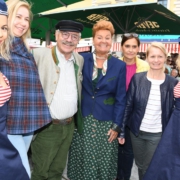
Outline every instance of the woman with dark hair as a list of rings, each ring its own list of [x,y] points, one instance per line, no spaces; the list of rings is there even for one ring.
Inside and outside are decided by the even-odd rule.
[[[106,180],[115,179],[117,174],[117,166],[118,144],[117,136],[120,130],[126,101],[126,72],[125,63],[114,57],[110,53],[112,42],[112,37],[114,34],[114,28],[111,22],[102,20],[96,23],[93,27],[93,41],[95,49],[95,53],[87,53],[83,54],[84,60],[82,90],[82,113],[84,122],[83,131],[79,132],[75,130],[71,148],[69,153],[68,172],[68,177],[73,180]]]
[[[138,37],[138,34],[134,33],[127,33],[123,35],[122,34],[121,48],[123,55],[124,56],[120,59],[123,60],[126,64],[126,90],[128,90],[129,84],[134,74],[137,73],[146,71],[150,68],[149,67],[148,63],[138,58],[137,55],[139,51],[140,41]],[[130,179],[132,166],[133,166],[133,159],[134,159],[131,141],[130,137],[130,133],[128,127],[126,127],[125,130],[125,137],[126,141],[123,145],[119,144],[118,155],[118,167],[117,180],[122,180],[120,179],[128,180]]]

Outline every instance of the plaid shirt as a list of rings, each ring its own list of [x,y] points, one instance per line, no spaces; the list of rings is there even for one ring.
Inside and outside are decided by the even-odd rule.
[[[0,70],[9,80],[12,91],[12,95],[8,105],[7,129],[8,134],[23,134],[32,132],[38,129],[51,122],[51,117],[49,111],[40,81],[38,72],[33,56],[27,50],[23,42],[20,38],[14,38],[12,45],[11,52],[11,59],[13,60],[7,61],[3,59],[0,59]]]

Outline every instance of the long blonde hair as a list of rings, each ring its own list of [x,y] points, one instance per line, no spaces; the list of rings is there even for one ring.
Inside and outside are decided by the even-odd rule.
[[[9,35],[8,35],[6,39],[2,44],[0,47],[0,56],[5,59],[8,60],[10,59],[10,49],[11,39]]]
[[[7,33],[7,37],[2,43],[0,46],[0,58],[2,58],[8,60],[10,59],[10,37],[8,31],[5,33]],[[2,9],[0,15],[3,16],[5,16],[7,19],[5,20],[8,20],[8,17],[7,11],[2,11]]]
[[[29,12],[30,21],[29,22],[29,27],[26,33],[21,37],[24,43],[29,50],[29,48],[27,44],[26,39],[31,37],[31,31],[30,29],[31,23],[33,16],[31,10],[31,4],[29,3],[25,0],[8,0],[7,2],[6,0],[6,5],[7,3],[9,17],[8,18],[8,27],[10,28],[10,32],[9,30],[11,36],[14,37],[13,30],[13,23],[15,19],[18,9],[23,6],[23,7],[27,8],[27,9]]]

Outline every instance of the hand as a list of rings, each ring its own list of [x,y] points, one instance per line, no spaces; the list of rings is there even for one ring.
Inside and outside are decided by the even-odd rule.
[[[118,138],[118,140],[119,144],[123,145],[125,143],[125,139],[123,138]]]
[[[117,138],[118,132],[115,131],[111,129],[109,130],[107,135],[110,136],[108,140],[109,143],[110,141],[110,143]]]

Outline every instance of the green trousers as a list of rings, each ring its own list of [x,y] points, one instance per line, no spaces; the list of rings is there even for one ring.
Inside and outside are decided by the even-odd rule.
[[[34,141],[32,142],[31,147],[32,155],[33,169],[32,176],[31,180],[61,180],[61,177],[66,164],[67,156],[69,148],[71,143],[74,130],[74,124],[73,120],[70,124],[66,125],[55,124],[51,124],[42,129],[38,134]]]

